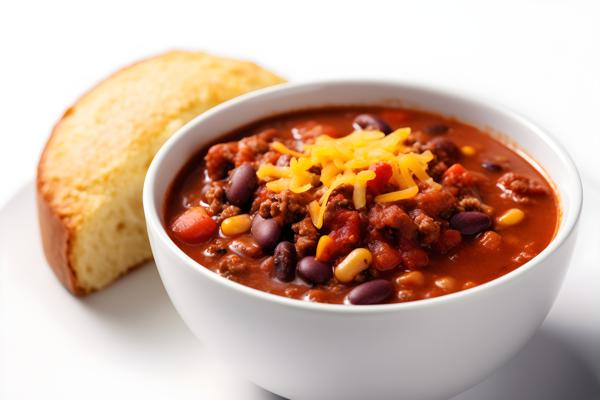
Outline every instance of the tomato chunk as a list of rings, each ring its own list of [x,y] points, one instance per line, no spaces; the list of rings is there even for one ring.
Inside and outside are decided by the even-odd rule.
[[[401,263],[402,259],[400,251],[394,248],[386,242],[382,241],[371,241],[368,246],[373,256],[373,260],[372,263],[374,268],[378,270],[383,271],[392,269],[396,267]]]
[[[429,258],[427,252],[420,248],[417,247],[407,250],[402,253],[402,262],[404,267],[410,270],[418,269],[427,266],[429,262]]]
[[[454,180],[461,176],[466,170],[461,164],[457,163],[451,166],[444,172],[443,177],[444,180],[448,179],[449,180]]]
[[[375,178],[367,182],[367,188],[373,193],[377,194],[381,192],[392,176],[393,171],[391,165],[387,163],[383,162],[379,162],[369,167],[369,169],[374,170],[376,175]]]
[[[477,186],[485,180],[485,177],[482,175],[466,169],[460,164],[456,163],[451,166],[447,169],[443,175],[442,182],[443,186],[447,186],[468,187]]]
[[[337,210],[330,224],[331,231],[328,236],[332,239],[333,243],[327,253],[327,261],[334,259],[336,257],[347,254],[358,245],[361,237],[361,220],[360,215],[357,211],[343,210]]]
[[[462,239],[461,233],[459,231],[452,229],[447,229],[441,233],[440,237],[437,243],[434,243],[434,247],[440,254],[445,254],[449,251],[457,246],[461,243]]]
[[[178,216],[171,224],[171,230],[178,239],[190,243],[199,243],[208,239],[214,235],[217,230],[217,224],[208,214],[204,208],[200,207],[191,207]]]

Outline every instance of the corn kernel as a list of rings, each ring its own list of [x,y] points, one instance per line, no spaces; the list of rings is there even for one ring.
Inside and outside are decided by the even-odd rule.
[[[397,299],[402,302],[409,301],[414,299],[415,295],[414,291],[410,289],[402,289],[397,291]]]
[[[508,210],[503,214],[497,218],[497,223],[502,226],[512,226],[517,224],[521,222],[525,216],[525,213],[521,209],[513,208]]]
[[[370,266],[372,259],[372,254],[367,248],[357,248],[348,254],[336,267],[334,273],[337,280],[344,283],[350,282],[361,272],[365,270]]]
[[[469,289],[477,286],[477,283],[476,283],[472,281],[468,281],[464,283],[462,287],[463,291],[465,289]]]
[[[242,214],[227,218],[221,222],[221,230],[224,235],[229,236],[234,236],[246,232],[250,229],[251,225],[251,217],[247,214]]]
[[[415,287],[422,286],[425,282],[425,277],[423,273],[419,271],[411,271],[403,274],[397,277],[395,281],[398,286],[403,287]]]
[[[331,239],[328,235],[324,235],[319,238],[319,239],[316,250],[316,259],[320,261],[328,261],[326,256],[327,256],[328,249],[333,243],[333,239]]]
[[[472,146],[466,145],[467,146],[462,146],[461,151],[464,155],[468,156],[472,156],[476,153],[476,149]]]
[[[441,277],[435,280],[434,284],[439,288],[446,292],[450,292],[454,290],[456,286],[457,283],[455,279],[451,277],[447,276],[443,277]]]

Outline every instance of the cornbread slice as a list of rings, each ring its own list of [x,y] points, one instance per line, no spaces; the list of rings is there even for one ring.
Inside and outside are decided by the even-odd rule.
[[[104,287],[132,268],[151,258],[142,207],[142,187],[146,171],[157,150],[176,130],[194,117],[217,104],[246,92],[282,82],[281,78],[251,63],[194,52],[174,51],[139,62],[115,73],[82,97],[68,110],[54,128],[39,161],[37,175],[37,198],[42,240],[47,260],[61,282],[74,294],[83,295]]]

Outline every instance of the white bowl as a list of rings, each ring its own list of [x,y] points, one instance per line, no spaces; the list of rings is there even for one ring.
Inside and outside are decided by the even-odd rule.
[[[241,96],[212,109],[187,124],[164,145],[153,160],[146,178],[143,197],[149,237],[160,275],[171,299],[184,321],[204,344],[229,362],[251,381],[272,392],[293,399],[363,399],[372,398],[441,399],[450,397],[476,384],[509,359],[522,347],[544,320],[557,295],[567,269],[575,239],[575,231],[582,203],[582,187],[575,166],[564,150],[542,129],[512,112],[454,93],[404,83],[369,81],[330,81],[304,84],[287,84]],[[166,192],[175,175],[194,153],[223,134],[262,118],[288,111],[328,105],[400,105],[452,116],[482,128],[501,132],[539,163],[555,183],[560,199],[562,217],[556,237],[538,256],[509,274],[472,289],[436,298],[400,304],[352,306],[309,303],[268,294],[230,281],[203,267],[189,257],[170,240],[164,229],[162,214]]]

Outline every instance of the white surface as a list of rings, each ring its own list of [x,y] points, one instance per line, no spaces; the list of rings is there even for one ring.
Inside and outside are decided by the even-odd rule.
[[[98,399],[108,398],[265,400],[278,398],[242,379],[218,360],[208,355],[173,309],[153,264],[140,268],[102,292],[81,300],[74,298],[62,288],[45,263],[36,226],[33,185],[31,181],[14,196],[0,213],[0,311],[0,399],[58,398],[65,399]],[[516,399],[539,400],[596,400],[600,394],[600,301],[598,260],[600,256],[600,247],[587,245],[600,240],[597,222],[600,217],[599,209],[584,208],[579,235],[590,239],[578,242],[573,262],[562,291],[550,315],[536,335],[516,357],[486,380],[453,400],[497,400]],[[585,194],[588,204],[600,202],[600,190],[588,186]]]
[[[146,176],[143,197],[144,212],[154,259],[166,290],[175,307],[186,323],[207,348],[226,360],[252,382],[278,395],[299,400],[363,400],[374,396],[379,399],[397,399],[400,392],[405,399],[438,400],[458,394],[478,383],[516,354],[534,334],[546,317],[558,293],[574,248],[575,236],[572,232],[581,210],[581,185],[573,164],[543,130],[511,112],[467,97],[462,92],[443,92],[429,86],[378,81],[358,81],[354,80],[289,84],[250,93],[213,108],[189,123],[165,143],[153,159]],[[562,218],[555,239],[535,259],[511,273],[476,288],[443,297],[401,304],[348,307],[297,301],[260,292],[227,280],[198,265],[172,242],[163,227],[164,194],[176,174],[196,150],[217,139],[221,134],[277,113],[329,104],[385,104],[396,98],[405,105],[451,115],[461,120],[505,134],[508,141],[521,146],[553,177],[561,200]]]
[[[108,73],[139,58],[171,48],[194,48],[256,60],[293,80],[334,77],[383,77],[437,83],[452,88],[461,88],[483,98],[492,98],[517,110],[553,131],[570,151],[583,171],[587,205],[577,258],[570,271],[561,296],[544,328],[518,357],[492,379],[465,395],[468,399],[534,398],[591,397],[600,393],[600,338],[598,210],[588,207],[599,202],[600,180],[595,176],[600,166],[598,115],[600,108],[600,3],[594,1],[537,1],[468,2],[343,2],[303,1],[293,5],[282,2],[142,2],[105,1],[94,4],[79,2],[4,2],[0,8],[0,42],[2,46],[0,89],[3,130],[0,148],[0,205],[9,200],[33,175],[37,157],[52,125],[64,110],[83,92]],[[80,302],[69,297],[52,278],[39,253],[30,185],[3,212],[0,223],[5,230],[12,221],[19,229],[7,239],[2,237],[1,315],[0,394],[2,398],[24,398],[8,390],[23,385],[21,390],[74,398],[85,395],[98,398],[111,394],[186,397],[204,398],[219,389],[223,398],[262,396],[260,390],[219,373],[212,375],[215,364],[202,361],[203,353],[173,313],[153,269],[144,268],[100,294]],[[8,220],[10,215],[20,215],[20,220]]]

